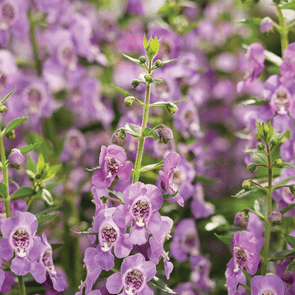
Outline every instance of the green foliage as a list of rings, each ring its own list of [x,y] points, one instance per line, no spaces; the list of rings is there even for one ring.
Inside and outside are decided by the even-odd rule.
[[[140,126],[135,124],[128,123],[126,124],[125,125],[125,131],[134,137],[140,137],[141,135],[141,128]]]
[[[22,199],[33,196],[36,194],[35,190],[29,187],[22,187],[20,188],[16,191],[15,191],[11,197],[11,200],[18,199]]]
[[[7,186],[3,183],[1,181],[0,186],[0,194],[2,198],[6,199],[8,197],[7,192]]]
[[[152,129],[147,127],[146,127],[143,132],[143,137],[153,137],[154,140],[160,139],[159,138],[158,134]]]
[[[158,53],[159,49],[159,39],[158,41],[157,37],[153,38],[151,36],[147,42],[147,40],[145,34],[144,37],[144,46],[146,55],[150,61],[152,61]]]
[[[20,117],[22,118],[17,118],[8,123],[7,127],[3,130],[3,134],[5,135],[12,131],[13,130],[21,124],[28,118],[25,117]]]
[[[215,233],[214,234],[220,241],[229,246],[231,246],[232,236],[228,235],[219,235]]]
[[[182,293],[177,293],[175,292],[165,284],[162,280],[155,276],[148,282],[149,284],[150,285],[156,287],[158,289],[159,289],[164,292],[170,294],[180,294]]]

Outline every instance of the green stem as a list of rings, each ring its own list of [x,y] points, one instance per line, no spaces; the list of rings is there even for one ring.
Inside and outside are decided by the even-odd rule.
[[[8,173],[7,169],[6,160],[5,149],[3,139],[3,135],[1,132],[0,137],[0,141],[1,159],[2,165],[3,181],[6,186],[7,191],[6,192],[7,197],[5,199],[5,205],[7,219],[8,218],[12,216],[10,209],[10,201],[9,190]]]
[[[26,295],[25,285],[24,283],[23,276],[18,276],[18,280],[19,284],[20,295]]]
[[[141,129],[141,134],[138,147],[137,152],[133,177],[133,183],[137,182],[139,179],[141,165],[143,153],[143,150],[145,138],[143,135],[144,130],[147,126],[148,120],[149,104],[150,98],[150,94],[151,84],[147,82],[147,87],[146,91],[145,100],[144,111],[142,124]],[[150,75],[151,71],[151,60],[149,63],[149,67],[148,72]]]
[[[263,254],[262,266],[261,275],[265,276],[267,271],[268,258],[269,250],[270,235],[271,225],[270,221],[268,219],[269,214],[272,209],[272,167],[271,156],[270,147],[268,143],[266,145],[267,150],[268,168],[268,183],[267,204],[267,211],[265,229],[265,241],[264,245]]]
[[[118,199],[113,198],[108,196],[105,196],[105,198],[109,199],[109,200],[123,204],[126,204],[124,202]]]
[[[38,51],[38,45],[36,41],[35,28],[35,21],[32,17],[30,12],[29,14],[30,26],[30,31],[29,29],[30,35],[30,39],[32,44],[34,57],[35,61],[35,65],[37,70],[38,76],[42,76],[42,67],[41,62],[39,58]]]
[[[277,8],[280,25],[281,43],[281,53],[282,57],[285,50],[289,43],[288,38],[288,28],[286,24],[285,19],[283,15],[280,7],[278,6],[280,5],[276,5],[276,9]]]

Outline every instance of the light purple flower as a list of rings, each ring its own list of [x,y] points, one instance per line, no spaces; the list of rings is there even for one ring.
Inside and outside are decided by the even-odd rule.
[[[114,294],[118,294],[123,287],[122,295],[131,295],[135,294],[142,295],[152,295],[153,293],[152,288],[146,283],[149,281],[155,276],[156,272],[156,267],[154,263],[150,261],[146,261],[142,254],[138,253],[138,254],[125,258],[121,266],[121,272],[111,275],[107,280],[106,286],[109,293]]]
[[[53,284],[53,288],[57,291],[59,292],[64,291],[66,287],[66,283],[63,277],[58,275],[56,271],[55,267],[53,263],[52,252],[52,248],[50,244],[48,242],[45,233],[43,233],[42,236],[42,241],[40,238],[39,243],[39,247],[41,254],[39,260],[37,261],[32,262],[31,271],[31,273],[35,279],[38,283],[42,283],[46,281],[46,273],[48,273],[51,280]]]
[[[174,182],[176,182],[178,187],[179,185],[178,180],[181,179],[181,173],[179,169],[176,168],[179,164],[181,160],[181,158],[178,153],[174,152],[172,152],[167,155],[164,161],[163,171],[159,171],[160,179],[160,186],[164,194],[174,194],[177,192],[177,194],[169,199],[170,200],[176,201],[179,205],[183,207],[184,203],[184,201],[181,195],[177,191],[178,190],[174,188]]]
[[[291,262],[291,260],[289,259],[285,259],[281,262],[283,263],[277,263],[276,266],[276,274],[285,284],[286,290],[285,295],[293,295],[295,290],[295,270],[293,269],[288,269],[288,267]],[[291,251],[291,247],[287,245],[287,249],[290,249]],[[289,234],[293,236],[295,235],[293,234]]]
[[[249,274],[254,275],[257,271],[258,265],[260,261],[260,256],[257,250],[257,242],[252,233],[246,231],[242,231],[236,233],[233,238],[231,244],[231,248],[233,256],[232,261],[233,259],[233,273],[240,273],[244,266]]]
[[[26,274],[31,271],[32,262],[38,259],[40,255],[41,250],[40,250],[38,238],[35,235],[38,226],[38,222],[36,217],[32,213],[26,212],[20,212],[16,212],[14,217],[7,218],[2,224],[1,230],[3,237],[0,241],[0,258],[9,261],[13,257],[14,252],[16,257],[12,260],[11,267],[11,271],[18,275],[22,276]]]
[[[127,180],[129,177],[133,166],[132,162],[128,161],[125,150],[121,147],[116,145],[111,145],[107,147],[103,146],[102,145],[99,161],[100,168],[96,169],[92,178],[92,182],[95,187],[99,189],[103,189],[109,187],[113,181],[116,175],[120,180]]]
[[[260,24],[260,29],[261,33],[266,33],[273,32],[273,21],[268,17],[264,17],[266,18],[263,18]]]
[[[25,158],[21,153],[19,149],[13,148],[15,149],[12,149],[8,157],[9,162],[12,167],[19,167],[24,163],[25,159]]]
[[[180,262],[188,260],[188,255],[192,256],[198,256],[200,252],[200,244],[197,230],[195,220],[191,218],[188,219],[184,219],[179,222],[175,228],[172,241],[170,245],[170,250],[171,254],[174,258],[176,260]]]
[[[136,245],[141,245],[147,242],[148,238],[148,232],[153,234],[157,232],[161,229],[161,216],[158,211],[161,207],[163,202],[163,197],[161,192],[156,186],[149,184],[145,184],[138,182],[129,186],[123,193],[123,200],[126,205],[119,205],[114,213],[113,218],[117,225],[121,228],[125,228],[130,225],[133,220],[135,225],[130,230],[130,236],[129,238],[130,242]]]
[[[285,294],[285,288],[284,283],[278,276],[274,275],[267,275],[265,276],[257,276],[253,277],[250,284],[251,286],[251,293],[252,295],[271,294]]]

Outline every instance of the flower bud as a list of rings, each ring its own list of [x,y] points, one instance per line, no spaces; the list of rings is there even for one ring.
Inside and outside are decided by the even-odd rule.
[[[166,104],[166,107],[169,113],[172,115],[176,112],[178,111],[178,107],[176,106],[177,105],[171,102],[170,102]]]
[[[14,148],[14,149],[11,150],[11,152],[8,157],[9,163],[11,168],[15,168],[18,169],[22,168],[20,166],[24,163],[25,159],[25,158],[21,153],[19,149]]]
[[[112,143],[120,146],[123,146],[124,142],[126,138],[126,134],[124,129],[123,128],[119,128],[121,129],[116,130],[114,134],[112,136],[112,140],[111,138]]]
[[[266,124],[264,121],[262,125],[263,129],[263,132],[265,136],[266,138],[269,131],[269,128],[267,124]]]
[[[295,195],[295,185],[292,185],[289,187],[292,194]]]
[[[129,97],[125,97],[124,102],[125,106],[127,107],[131,107],[133,104],[135,100],[136,99],[132,96],[127,96]]]
[[[247,180],[246,180],[242,183],[242,187],[245,191],[249,191],[251,189],[252,183],[251,181]]]
[[[247,170],[251,172],[252,174],[256,169],[257,165],[255,163],[251,163],[247,165]]]
[[[282,168],[284,164],[283,160],[279,158],[280,159],[277,159],[274,161],[274,165],[279,168]]]
[[[153,79],[152,80],[152,76],[147,74],[147,75],[144,76],[146,82],[151,83],[152,83]]]
[[[1,104],[0,107],[0,113],[4,113],[7,109],[7,107],[5,105]]]
[[[278,142],[277,139],[273,138],[271,141],[271,143],[273,146],[277,145]]]
[[[146,61],[146,57],[143,56],[139,57],[140,64],[141,62],[143,65]]]
[[[265,146],[264,143],[259,143],[257,146],[258,149],[260,150],[264,150]]]
[[[155,65],[157,68],[162,67],[163,64],[162,61],[158,59],[155,63]]]
[[[131,84],[132,86],[132,88],[136,88],[140,83],[140,81],[138,80],[132,80]]]
[[[269,32],[273,33],[274,29],[273,31],[273,22],[269,17],[265,17],[264,20],[263,18],[260,24],[260,29],[261,33],[271,33]]]
[[[13,130],[9,132],[5,134],[5,135],[8,140],[12,140],[15,139],[16,135],[15,137],[15,131]]]
[[[269,221],[273,224],[271,225],[278,225],[282,223],[282,215],[278,210],[272,209],[268,217]]]
[[[248,212],[242,211],[240,212],[239,212],[235,215],[234,224],[235,226],[240,227],[244,229],[246,229],[248,225],[249,217]]]
[[[161,124],[158,129],[159,139],[160,137],[160,142],[165,143],[163,144],[168,144],[166,143],[170,142],[168,141],[173,139],[173,133],[171,129],[170,128],[163,124]]]
[[[38,172],[35,176],[35,177],[37,180],[41,179],[41,174],[39,173]]]

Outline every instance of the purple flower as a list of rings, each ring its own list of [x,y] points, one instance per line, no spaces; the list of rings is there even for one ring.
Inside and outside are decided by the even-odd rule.
[[[25,159],[25,158],[21,153],[19,149],[13,148],[15,149],[12,149],[8,157],[9,162],[11,167],[20,168],[20,166],[24,163]]]
[[[261,33],[266,33],[273,32],[273,21],[268,17],[264,17],[266,18],[263,18],[260,24],[260,29]]]
[[[153,294],[151,287],[146,283],[149,281],[155,276],[156,272],[156,267],[154,263],[150,261],[146,261],[142,254],[138,253],[138,254],[125,258],[121,266],[121,272],[111,275],[107,280],[106,286],[109,293],[114,294],[118,294],[123,287],[122,295],[131,295],[135,294],[142,295]]]
[[[294,42],[290,44],[289,44],[285,50],[283,55],[284,59],[283,63],[280,66],[280,72],[282,76],[286,79],[291,79],[294,77],[295,71],[294,65],[293,63],[295,59],[295,42]]]
[[[257,251],[258,253],[263,248],[264,244],[264,222],[262,222],[258,216],[255,213],[249,212],[249,220],[248,225],[246,230],[252,233],[255,239],[256,239]]]
[[[163,197],[161,192],[156,186],[149,184],[145,184],[138,182],[129,186],[123,193],[123,200],[125,204],[118,206],[113,216],[113,219],[120,228],[125,228],[130,225],[133,220],[135,225],[130,230],[130,236],[129,238],[130,242],[136,245],[141,245],[147,242],[148,238],[148,232],[153,234],[157,232],[161,229],[161,216],[158,211],[161,207],[163,202]]]
[[[9,261],[13,257],[14,252],[16,257],[12,260],[11,267],[11,271],[18,275],[22,276],[26,274],[31,271],[32,262],[38,259],[40,255],[39,241],[35,234],[38,226],[38,222],[36,217],[32,213],[26,212],[21,212],[17,211],[14,217],[7,218],[2,224],[1,229],[2,235],[3,233],[3,238],[0,242],[0,258]]]
[[[285,288],[284,283],[278,276],[274,275],[267,275],[265,276],[257,276],[253,277],[250,284],[251,286],[251,294],[253,295],[268,294],[285,294]]]
[[[160,179],[160,186],[163,192],[169,194],[175,194],[177,191],[177,194],[169,199],[170,200],[176,201],[179,205],[183,207],[184,203],[184,200],[174,187],[174,182],[176,182],[178,186],[179,179],[181,179],[181,174],[180,170],[176,169],[181,160],[181,158],[178,153],[174,152],[172,152],[167,155],[164,161],[163,171],[159,171]]]
[[[247,231],[242,231],[236,233],[233,238],[231,244],[231,248],[233,256],[232,261],[233,259],[233,273],[240,273],[244,266],[249,274],[254,275],[257,271],[258,265],[260,261],[260,256],[257,250],[257,244],[256,240],[253,235],[253,234]]]
[[[55,269],[55,267],[53,263],[52,254],[52,248],[50,244],[48,242],[45,233],[43,233],[42,236],[42,241],[40,238],[39,245],[39,249],[41,253],[39,260],[37,261],[32,262],[31,271],[31,273],[35,279],[38,283],[42,283],[46,281],[46,273],[48,273],[51,280],[53,284],[53,288],[57,291],[59,292],[64,291],[66,287],[66,283],[63,277],[58,275]]]
[[[114,252],[116,257],[121,258],[125,257],[129,254],[132,249],[133,245],[129,240],[129,234],[125,234],[125,230],[118,227],[113,220],[113,215],[116,209],[117,208],[109,208],[100,211],[95,217],[92,230],[90,230],[98,233],[99,244],[96,249],[97,253],[94,258],[95,261],[99,267],[107,271],[114,267],[114,256],[111,252],[112,248],[114,248]]]
[[[111,145],[106,148],[105,146],[101,146],[101,151],[99,159],[99,163],[100,167],[96,169],[92,178],[92,183],[96,188],[101,189],[108,188],[111,184],[116,176],[122,180],[127,180],[129,177],[133,166],[132,162],[128,161],[125,150],[121,147],[116,145]]]
[[[199,255],[200,251],[200,244],[197,229],[195,224],[195,220],[191,218],[187,219],[184,219],[179,222],[175,228],[172,241],[170,245],[170,251],[175,260],[182,262],[187,260],[189,255],[193,257]]]
[[[286,288],[286,292],[285,295],[290,295],[294,294],[295,288],[295,270],[293,269],[288,269],[288,267],[291,262],[291,260],[290,259],[286,259],[281,262],[283,263],[277,263],[276,266],[276,275],[281,279],[282,279],[285,284]],[[291,249],[291,247],[287,245],[287,249]]]
[[[281,78],[277,75],[273,75],[267,79],[264,84],[264,92],[263,92],[265,99],[270,101],[270,106],[273,116],[275,116],[273,120],[273,125],[276,130],[280,132],[287,130],[292,128],[293,124],[293,120],[295,117],[295,105],[294,101],[295,87],[295,82],[292,80],[286,80],[283,78]]]

